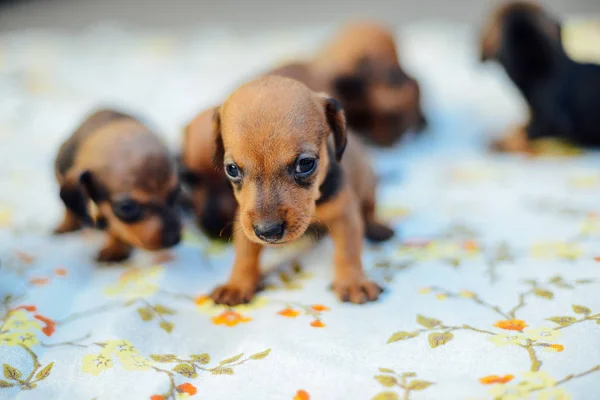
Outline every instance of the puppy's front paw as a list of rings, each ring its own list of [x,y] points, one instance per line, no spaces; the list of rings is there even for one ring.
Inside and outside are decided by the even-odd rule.
[[[222,304],[232,306],[249,303],[253,298],[257,290],[257,285],[242,285],[235,283],[228,283],[214,289],[210,296],[216,304]]]
[[[367,239],[373,242],[378,243],[386,241],[390,239],[395,235],[394,230],[383,224],[373,221],[371,221],[366,223],[365,235]]]
[[[116,263],[121,262],[127,259],[131,255],[131,250],[123,250],[121,249],[117,250],[111,247],[105,248],[100,251],[96,257],[96,261],[106,263]]]
[[[365,279],[347,282],[334,282],[333,289],[340,300],[344,302],[350,302],[356,304],[362,304],[366,302],[377,300],[379,296],[384,290],[376,283]]]

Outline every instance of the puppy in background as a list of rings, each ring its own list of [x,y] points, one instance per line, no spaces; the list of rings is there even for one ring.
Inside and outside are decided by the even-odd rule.
[[[216,145],[212,128],[212,121],[216,108],[212,107],[197,115],[185,128],[184,133],[180,167],[180,179],[189,192],[190,203],[197,218],[197,224],[208,236],[214,239],[222,238],[229,239],[231,235],[237,204],[230,184],[226,177],[221,165],[215,166],[213,161],[216,151]]]
[[[276,76],[266,76],[242,86],[234,92],[216,112],[213,127],[217,143],[215,162],[223,167],[239,205],[234,224],[233,237],[236,254],[233,268],[229,281],[212,292],[211,297],[218,304],[234,305],[251,301],[258,287],[260,279],[259,257],[264,246],[282,245],[294,241],[303,235],[311,224],[319,224],[328,228],[335,246],[334,262],[335,266],[333,288],[340,300],[361,303],[377,300],[382,288],[365,277],[361,261],[362,235],[374,241],[384,241],[394,236],[391,229],[375,220],[375,177],[356,138],[347,134],[344,114],[338,102],[327,95],[317,94],[298,81]]]
[[[530,122],[525,126],[515,130],[508,136],[494,145],[496,149],[506,151],[531,151],[531,141],[543,138],[557,138],[577,145],[595,147],[600,145],[600,66],[575,62],[566,54],[562,43],[560,22],[536,3],[519,1],[506,4],[496,9],[483,29],[481,41],[481,61],[496,60],[503,66],[507,74],[523,95],[530,108]]]
[[[129,257],[134,246],[149,250],[157,250],[174,246],[180,241],[182,227],[178,206],[179,183],[175,165],[165,145],[143,124],[131,116],[112,110],[100,110],[90,115],[61,147],[55,162],[55,172],[60,188],[60,196],[66,208],[63,221],[54,232],[60,234],[75,231],[85,226],[92,226],[105,230],[107,237],[106,244],[96,257],[99,262],[119,262]]]

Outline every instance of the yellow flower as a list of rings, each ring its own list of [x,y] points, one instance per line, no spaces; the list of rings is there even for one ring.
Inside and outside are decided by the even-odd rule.
[[[189,399],[191,396],[187,393],[178,393],[180,392],[176,393],[176,399],[178,400],[182,400]]]
[[[409,215],[410,211],[409,209],[401,207],[389,206],[385,206],[380,208],[378,213],[383,220],[395,220],[404,218]]]
[[[459,297],[468,298],[472,298],[476,297],[476,294],[470,291],[466,290],[461,290],[459,294],[461,296]]]
[[[523,345],[527,342],[524,336],[520,334],[506,335],[508,334],[497,334],[489,337],[488,340],[493,343],[497,346],[514,345]]]
[[[584,219],[581,225],[580,231],[581,235],[590,236],[600,235],[600,219],[595,216],[589,216],[585,219]]]
[[[521,375],[523,381],[527,382],[535,387],[551,387],[556,384],[556,380],[550,376],[547,372],[541,371],[534,372],[528,371]]]
[[[0,345],[11,346],[24,345],[30,347],[39,343],[39,341],[35,334],[31,332],[25,332],[15,331],[2,334],[0,334]]]
[[[552,343],[556,342],[561,335],[561,331],[545,327],[539,327],[541,328],[529,329],[525,329],[524,332],[528,338],[537,341],[548,343]]]
[[[573,398],[564,388],[560,387],[556,387],[554,388],[548,389],[541,391],[538,395],[537,400],[569,400]]]
[[[419,293],[422,294],[429,294],[431,292],[431,288],[427,287],[426,287],[419,289]]]
[[[2,330],[8,331],[15,330],[22,331],[41,330],[41,324],[35,320],[29,318],[29,314],[24,310],[16,310],[9,313],[5,323],[2,327]]]
[[[543,259],[553,259],[560,258],[570,260],[574,260],[580,257],[584,252],[582,248],[578,244],[563,242],[540,242],[531,246],[531,257]]]
[[[104,354],[110,354],[115,353],[119,356],[126,355],[133,355],[139,353],[139,350],[134,347],[132,343],[126,340],[110,340],[105,342],[104,341],[105,346],[102,352]]]
[[[437,299],[442,301],[447,299],[448,296],[446,294],[440,293],[435,295]]]
[[[90,354],[83,357],[82,362],[82,372],[96,376],[97,376],[105,370],[109,369],[113,367],[113,360],[109,357],[103,354]]]
[[[114,285],[107,287],[104,291],[106,295],[120,297],[128,299],[142,298],[152,296],[159,289],[159,285],[156,282],[164,272],[164,267],[160,266],[155,266],[148,268],[132,268],[122,274],[118,282]]]
[[[12,211],[6,208],[0,208],[0,228],[2,228],[10,226],[12,221]]]
[[[255,296],[249,304],[242,304],[231,307],[224,305],[217,305],[209,296],[200,296],[195,299],[197,310],[203,314],[212,315],[220,314],[228,310],[233,310],[240,313],[246,313],[252,310],[264,307],[268,302],[267,297]]]
[[[126,355],[119,355],[119,359],[122,366],[125,370],[136,371],[142,371],[147,370],[153,367],[154,363],[150,360],[147,359],[142,356],[138,355],[124,354]]]

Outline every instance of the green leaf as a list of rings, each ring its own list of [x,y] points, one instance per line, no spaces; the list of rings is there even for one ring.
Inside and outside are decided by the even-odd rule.
[[[137,311],[143,321],[150,321],[153,319],[154,315],[154,314],[151,308],[149,307],[141,307],[137,309]]]
[[[40,381],[45,379],[49,376],[54,364],[54,362],[52,362],[44,367],[44,368],[37,373],[35,377],[36,381]]]
[[[402,376],[409,378],[416,377],[417,375],[416,373],[412,372],[405,372],[407,373],[403,373]]]
[[[600,319],[599,319],[597,320],[596,320],[598,325],[600,325]]]
[[[6,381],[2,380],[0,380],[0,388],[6,388],[13,387],[14,385]]]
[[[374,377],[379,383],[385,387],[392,387],[396,385],[398,383],[396,378],[392,376],[386,375],[378,375]]]
[[[22,390],[31,390],[36,388],[37,386],[37,384],[35,383],[28,382],[24,384],[21,387]]]
[[[197,373],[195,371],[194,367],[188,364],[184,363],[180,363],[173,368],[172,371],[176,372],[183,376],[190,378],[195,378],[197,377]]]
[[[570,325],[576,321],[577,320],[575,317],[567,316],[563,316],[561,317],[557,317],[547,318],[547,320],[551,321],[561,326],[565,327]]]
[[[417,317],[416,321],[421,325],[429,329],[434,328],[442,323],[440,320],[425,317],[419,314]]]
[[[20,371],[17,369],[7,364],[3,364],[3,369],[4,375],[7,379],[16,381],[20,379],[22,375]]]
[[[386,368],[379,368],[379,371],[383,373],[389,373],[394,374],[395,372],[394,370]]]
[[[158,304],[157,303],[154,307],[154,311],[160,315],[172,315],[176,314],[176,311],[169,308],[165,306]]]
[[[410,390],[416,390],[418,391],[423,390],[427,388],[432,385],[433,385],[433,382],[426,381],[422,380],[414,380],[409,383],[408,388]]]
[[[250,356],[250,359],[255,360],[260,360],[265,358],[270,354],[271,350],[271,348],[268,349],[254,355]]]
[[[295,274],[300,274],[302,271],[302,267],[300,263],[296,260],[292,262],[292,270],[293,270]]]
[[[588,315],[591,313],[591,310],[588,308],[584,306],[578,305],[573,305],[572,307],[574,312],[577,314],[583,314],[587,316]]]
[[[539,297],[549,299],[549,300],[553,299],[554,295],[553,293],[547,290],[537,288],[534,290],[534,294]]]
[[[419,336],[419,332],[412,332],[400,331],[395,333],[388,339],[387,344],[388,344],[399,341],[406,340]]]
[[[382,392],[375,396],[372,400],[398,400],[399,398],[397,394],[393,392]]]
[[[190,356],[192,360],[196,361],[201,364],[204,365],[208,364],[210,361],[210,355],[206,353],[202,353],[204,354],[196,355],[192,355]]]
[[[174,327],[174,324],[170,322],[165,321],[161,321],[159,325],[165,331],[170,334],[172,331]]]
[[[453,339],[454,335],[452,333],[448,332],[434,332],[436,333],[432,333],[428,336],[428,340],[431,348],[435,348],[446,344]]]
[[[239,360],[243,355],[243,353],[241,353],[233,357],[223,360],[218,364],[223,365],[224,365],[233,363]]]
[[[172,354],[166,354],[162,355],[150,355],[150,358],[155,361],[158,362],[171,362],[176,361],[177,358],[176,355]]]
[[[291,280],[285,272],[281,272],[279,275],[279,277],[283,283],[291,283]]]
[[[575,283],[580,284],[589,284],[595,282],[595,280],[593,279],[579,279],[575,280]]]
[[[218,367],[213,369],[212,368],[211,373],[214,375],[232,375],[234,374],[234,370],[232,368],[228,368]]]

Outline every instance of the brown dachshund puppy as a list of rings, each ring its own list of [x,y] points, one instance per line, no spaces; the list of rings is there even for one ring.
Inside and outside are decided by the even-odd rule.
[[[413,129],[420,131],[426,127],[426,120],[422,112],[420,102],[420,89],[417,81],[406,73],[400,66],[395,42],[391,33],[379,25],[370,23],[356,23],[348,25],[308,63],[294,63],[277,69],[270,73],[299,80],[313,90],[328,92],[340,101],[345,111],[349,127],[375,144],[382,146],[391,146],[407,131]]]
[[[97,256],[98,261],[115,262],[127,259],[134,246],[150,250],[172,247],[181,240],[181,222],[177,202],[179,187],[175,164],[170,158],[167,148],[147,127],[132,117],[113,110],[101,110],[89,116],[75,132],[61,147],[55,163],[55,172],[60,188],[60,196],[66,207],[63,223],[54,231],[58,234],[74,231],[86,225],[105,229],[108,236],[107,243]]]
[[[345,118],[341,107],[333,98],[315,93],[296,80],[275,76],[267,76],[242,86],[229,97],[215,115],[214,128],[217,141],[216,161],[223,165],[239,205],[233,233],[236,256],[231,276],[226,284],[215,289],[211,296],[216,303],[234,305],[251,301],[258,287],[260,279],[259,256],[264,246],[285,244],[297,239],[305,233],[311,224],[320,224],[328,227],[335,246],[334,262],[335,270],[333,288],[341,300],[359,303],[376,300],[381,292],[380,286],[365,277],[361,261],[362,238],[364,234],[372,240],[383,241],[393,237],[393,230],[375,221],[375,177],[355,137],[347,136]],[[347,154],[341,163],[344,150]]]
[[[184,134],[180,167],[180,176],[182,182],[190,192],[191,205],[197,218],[198,224],[203,231],[212,238],[219,238],[230,239],[237,205],[231,186],[224,173],[222,165],[217,166],[212,162],[216,151],[214,136],[212,129],[212,120],[216,108],[210,108],[197,115],[187,126]]]

